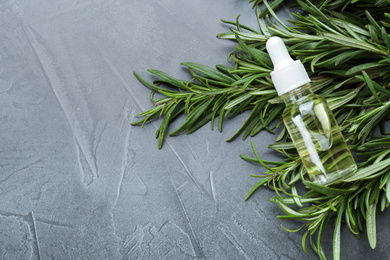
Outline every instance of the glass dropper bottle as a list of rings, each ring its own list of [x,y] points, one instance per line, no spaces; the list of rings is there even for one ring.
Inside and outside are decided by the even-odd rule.
[[[339,181],[355,172],[357,168],[356,164],[336,121],[324,98],[320,95],[314,94],[310,86],[310,79],[302,63],[298,60],[292,60],[282,39],[278,37],[272,37],[266,42],[266,47],[274,66],[274,70],[271,74],[272,81],[278,93],[286,104],[286,107],[283,113],[283,120],[293,142],[306,169],[311,180],[319,184],[326,185]]]

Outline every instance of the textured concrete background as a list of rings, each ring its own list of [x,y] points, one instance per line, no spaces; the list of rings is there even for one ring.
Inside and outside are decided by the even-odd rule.
[[[227,64],[226,57],[236,44],[216,39],[215,35],[229,29],[218,20],[222,18],[232,20],[241,12],[243,23],[256,27],[253,9],[243,0],[193,1],[165,0],[136,1],[114,0],[87,1],[69,0],[0,0],[0,195],[0,258],[5,259],[305,259],[316,258],[312,250],[309,258],[301,248],[301,234],[287,233],[280,227],[282,223],[290,228],[299,227],[299,223],[283,222],[275,218],[282,211],[268,199],[274,194],[266,189],[259,190],[249,201],[244,202],[245,195],[257,181],[248,175],[264,170],[239,158],[240,153],[252,156],[249,141],[224,142],[241,126],[245,116],[226,122],[223,134],[210,130],[209,124],[191,136],[183,135],[168,139],[162,150],[158,150],[154,134],[160,122],[150,123],[143,129],[129,125],[137,113],[152,107],[148,91],[132,75],[133,70],[149,80],[154,80],[145,70],[151,68],[162,70],[177,77],[188,78],[188,74],[178,63],[186,61],[198,62],[211,66],[220,63]],[[365,234],[359,242],[344,226],[342,240],[342,256],[346,259],[388,259],[390,247],[390,214],[378,214],[378,248],[370,250]],[[264,158],[272,159],[274,155],[265,148],[275,137],[263,132],[253,140]],[[331,256],[332,232],[327,232],[323,239],[326,253]]]

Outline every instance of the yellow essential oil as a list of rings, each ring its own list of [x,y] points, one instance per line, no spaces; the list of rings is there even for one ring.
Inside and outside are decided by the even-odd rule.
[[[283,113],[283,120],[294,143],[304,165],[311,179],[316,182],[324,185],[341,179],[356,171],[356,164],[335,119],[324,98],[313,93],[310,88],[310,82],[303,86],[287,93],[283,94],[282,99],[286,102],[286,107]]]
[[[274,69],[271,73],[272,80],[277,91],[284,101],[286,105],[283,115],[283,119],[291,138],[312,181],[320,184],[327,185],[333,182],[338,181],[354,173],[357,168],[356,164],[336,121],[324,98],[313,93],[310,87],[310,79],[302,63],[298,60],[292,60],[281,38],[277,37],[271,37],[267,42],[266,47],[274,65]]]

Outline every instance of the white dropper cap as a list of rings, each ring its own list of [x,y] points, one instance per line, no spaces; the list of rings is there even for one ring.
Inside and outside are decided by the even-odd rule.
[[[282,39],[278,37],[274,36],[267,40],[266,45],[267,50],[274,65],[274,71],[271,72],[271,77],[274,85],[277,91],[279,96],[280,96],[311,81],[302,63],[298,60],[294,61],[290,56],[284,43]]]

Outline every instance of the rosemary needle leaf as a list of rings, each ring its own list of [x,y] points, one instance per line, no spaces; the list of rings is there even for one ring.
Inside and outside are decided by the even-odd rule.
[[[156,79],[155,83],[160,82],[167,83],[178,88],[183,89],[187,89],[187,88],[186,84],[182,81],[178,80],[171,76],[161,71],[150,69],[148,71],[153,74],[161,78],[157,80]]]
[[[380,27],[374,18],[373,18],[368,10],[365,10],[365,13],[367,17],[370,22],[374,27],[377,32],[378,33],[379,33],[381,29]]]
[[[250,114],[244,123],[241,127],[233,136],[226,140],[227,142],[231,142],[232,141],[240,135],[248,126],[252,121],[254,117],[258,116],[258,114],[260,111],[262,104],[263,103],[258,102],[252,110]]]
[[[154,84],[148,82],[141,77],[135,72],[133,72],[133,73],[138,80],[144,85],[150,89],[156,91],[158,91],[165,90],[161,88]]]
[[[291,182],[289,184],[291,191],[294,196],[293,198],[295,202],[296,205],[300,207],[304,207],[303,206],[302,204],[299,196],[297,190],[295,183],[290,184]]]
[[[386,207],[387,197],[386,199],[386,194],[384,193],[381,194],[380,205],[380,209],[382,213],[385,209]]]
[[[271,69],[271,62],[269,56],[267,58],[267,54],[255,48],[250,48],[252,47],[247,46],[243,40],[242,41],[238,35],[236,38],[236,39],[245,52],[247,52],[255,61],[263,66],[268,68]]]
[[[368,238],[370,246],[373,249],[375,249],[377,241],[376,234],[376,217],[375,219],[376,213],[376,203],[372,203],[367,209],[366,219],[367,233]]]
[[[299,232],[301,230],[306,226],[304,225],[303,225],[299,228],[295,230],[292,230],[287,228],[282,225],[281,226],[282,228],[287,231],[293,233]]]
[[[245,200],[248,200],[249,198],[254,192],[258,188],[263,185],[268,181],[270,177],[267,177],[263,178],[258,182],[256,184],[249,192],[246,197]]]
[[[271,170],[271,168],[264,163],[263,160],[261,160],[254,146],[254,144],[252,140],[251,141],[251,145],[254,153],[259,163],[264,167],[269,170]]]
[[[223,129],[223,122],[224,114],[225,110],[223,109],[221,109],[219,114],[218,123],[218,128],[221,133]]]
[[[212,118],[214,112],[211,110],[209,110],[198,120],[193,124],[186,130],[186,134],[191,134],[195,132],[210,121]]]
[[[309,230],[307,230],[302,237],[302,246],[303,250],[307,253],[306,254],[310,255],[309,254],[308,250],[307,252],[306,244],[306,240],[308,233],[309,235]]]
[[[249,136],[253,137],[255,135],[261,131],[264,127],[263,119],[261,117],[257,117],[250,123],[245,132],[243,135],[243,140],[244,140]]]
[[[195,123],[203,114],[206,110],[211,104],[213,102],[213,98],[210,99],[205,101],[199,106],[197,110],[195,110],[190,114],[187,117],[184,123],[178,128],[172,132],[171,131],[170,136],[174,136],[180,134],[191,126],[191,124],[195,124]]]
[[[163,145],[164,139],[168,126],[169,121],[171,116],[177,105],[178,104],[174,104],[174,105],[170,107],[168,111],[164,117],[163,121],[159,129],[158,140],[158,148],[161,149]]]
[[[230,84],[234,82],[234,79],[221,72],[217,70],[201,64],[190,62],[183,62],[185,63],[181,63],[181,64],[199,72],[217,81],[220,81],[225,83]]]
[[[340,259],[341,246],[340,245],[341,236],[340,232],[341,228],[341,222],[344,211],[345,205],[345,203],[343,203],[338,211],[338,212],[335,225],[333,240],[333,259]]]
[[[313,235],[314,234],[310,234],[310,243],[312,248],[317,254],[318,256],[319,253],[317,248],[314,242]]]
[[[378,53],[382,55],[386,55],[386,53],[385,52],[366,42],[347,37],[348,36],[336,35],[332,33],[323,33],[324,38],[328,39],[328,40],[340,45],[345,46],[351,46],[355,48],[363,49],[371,52]]]
[[[364,79],[367,84],[367,85],[377,100],[382,106],[383,104],[381,100],[378,95],[377,91],[376,91],[372,81],[369,76],[366,72],[366,71],[363,70],[362,72]]]
[[[388,179],[386,186],[386,197],[389,204],[390,202],[390,180]]]
[[[268,148],[273,149],[284,149],[282,150],[289,149],[296,149],[295,145],[291,142],[281,142],[279,143],[270,144],[268,147]]]
[[[373,62],[370,63],[360,64],[353,67],[346,71],[346,75],[348,76],[357,73],[361,72],[363,70],[374,68],[378,68],[382,66],[384,66],[384,64],[380,64]]]
[[[303,180],[302,182],[311,189],[325,195],[332,196],[343,195],[355,191],[359,186],[356,185],[348,189],[346,189],[334,188],[318,184],[314,182]]]
[[[323,230],[326,225],[326,224],[329,220],[329,218],[323,218],[323,220],[321,222],[317,237],[317,246],[318,254],[321,260],[323,259],[327,259],[324,252],[322,248],[321,241],[322,234]]]
[[[271,200],[272,201],[278,204],[281,209],[289,216],[300,218],[304,218],[312,216],[310,214],[306,214],[298,212],[285,205],[279,198],[280,197],[272,197]],[[279,216],[279,218],[285,218],[285,216]]]
[[[279,133],[275,139],[275,142],[278,142],[282,140],[286,133],[286,128],[287,127],[283,126],[281,131]]]
[[[245,155],[240,154],[240,157],[245,160],[252,163],[259,164],[260,164],[257,158],[253,158]],[[273,161],[269,161],[263,160],[264,163],[271,165],[281,165],[285,164],[283,162]]]
[[[223,109],[227,110],[232,108],[244,101],[252,97],[252,95],[248,93],[249,94],[242,95],[231,101],[224,106]]]
[[[377,172],[390,167],[390,158],[387,159],[382,161],[378,163],[368,166],[369,167],[360,168],[355,174],[348,178],[343,181],[347,182],[353,182],[364,178],[373,174],[377,173]]]

